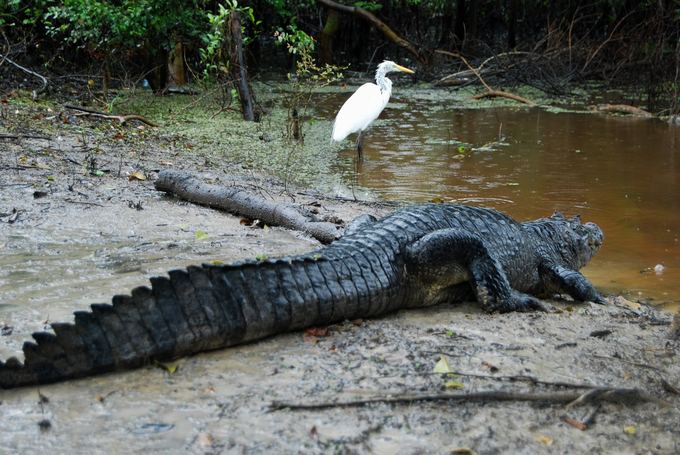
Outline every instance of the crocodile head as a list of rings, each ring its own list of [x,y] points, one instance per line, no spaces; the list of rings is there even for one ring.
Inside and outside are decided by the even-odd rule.
[[[560,213],[556,211],[552,216],[524,224],[535,232],[539,238],[545,241],[544,250],[554,260],[559,258],[560,262],[576,270],[585,266],[592,258],[602,245],[604,236],[602,229],[593,222],[582,223],[579,215],[568,219]]]
[[[548,219],[557,227],[556,232],[560,238],[558,242],[560,254],[564,260],[578,270],[587,264],[592,258],[602,245],[604,237],[602,229],[596,224],[592,222],[582,223],[579,214],[571,218],[566,218],[557,211]]]
[[[583,267],[589,262],[602,245],[604,237],[603,231],[597,224],[590,222],[583,224],[579,223],[571,228],[578,237],[576,244],[576,255],[578,262],[577,267]]]

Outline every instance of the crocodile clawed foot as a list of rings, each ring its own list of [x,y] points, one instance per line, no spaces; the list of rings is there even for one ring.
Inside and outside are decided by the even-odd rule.
[[[510,298],[496,309],[500,312],[521,311],[529,312],[530,311],[555,312],[554,306],[540,300],[525,294],[517,292],[513,292]]]
[[[604,296],[598,294],[595,298],[591,300],[594,303],[601,305],[607,305],[608,303],[607,299],[603,297]]]

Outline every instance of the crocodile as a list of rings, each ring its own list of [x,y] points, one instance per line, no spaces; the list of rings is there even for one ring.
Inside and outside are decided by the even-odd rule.
[[[451,204],[425,204],[404,208],[380,220],[367,216],[357,218],[338,241],[307,254],[272,259],[242,261],[227,265],[201,265],[170,271],[167,277],[151,277],[151,287],[137,287],[128,295],[114,295],[111,304],[93,304],[90,311],[75,311],[73,323],[51,323],[52,331],[37,332],[23,345],[24,363],[14,357],[0,363],[0,389],[53,382],[142,366],[157,360],[166,360],[248,342],[279,333],[360,318],[371,318],[401,309],[474,299],[488,312],[550,310],[540,298],[566,293],[576,300],[604,303],[603,297],[579,271],[602,245],[603,231],[593,223],[582,223],[578,217],[568,219],[558,213],[546,218],[521,223],[493,209]]]

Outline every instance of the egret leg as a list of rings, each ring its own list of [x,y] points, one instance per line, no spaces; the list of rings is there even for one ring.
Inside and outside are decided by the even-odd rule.
[[[360,131],[358,134],[356,148],[357,146],[357,151],[358,157],[361,161],[363,158],[362,152],[363,148],[363,139],[362,135],[363,131]]]

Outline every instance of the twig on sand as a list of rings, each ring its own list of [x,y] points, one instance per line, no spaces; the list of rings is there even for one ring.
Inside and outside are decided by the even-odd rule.
[[[128,121],[133,120],[137,120],[150,126],[154,127],[158,127],[159,125],[143,116],[142,115],[134,114],[121,115],[109,114],[104,113],[81,107],[70,105],[64,105],[64,108],[78,111],[82,112],[86,115],[92,116],[100,118],[118,120],[122,125]]]
[[[48,137],[39,135],[29,134],[0,134],[0,139],[34,139],[49,140],[52,138]]]
[[[596,358],[608,360],[614,360],[629,364],[630,365],[642,368],[648,369],[652,371],[657,374],[663,388],[670,393],[680,395],[680,389],[669,382],[664,375],[668,375],[667,371],[661,368],[651,365],[644,363],[637,362],[625,359],[620,357],[603,355],[597,354],[592,354],[593,357]]]
[[[105,205],[96,202],[86,201],[80,201],[67,198],[68,199],[64,199],[66,203],[67,202],[75,204],[91,205],[92,206],[105,207]]]
[[[413,393],[381,395],[354,400],[311,401],[307,402],[273,401],[270,405],[271,410],[289,409],[294,410],[306,410],[342,407],[354,407],[377,403],[385,403],[400,404],[417,402],[452,401],[479,402],[512,401],[543,402],[572,406],[590,403],[597,403],[608,402],[632,405],[652,401],[660,401],[639,389],[598,387],[584,392],[576,391],[554,392],[527,392],[492,390],[472,392],[449,393]]]

